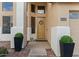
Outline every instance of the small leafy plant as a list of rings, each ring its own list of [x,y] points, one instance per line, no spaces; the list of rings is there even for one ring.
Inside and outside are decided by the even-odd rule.
[[[61,37],[60,42],[63,43],[73,43],[73,41],[71,37],[67,35],[65,35]]]
[[[1,47],[0,50],[0,57],[6,56],[8,53],[8,52],[7,48]]]
[[[16,32],[15,37],[19,38],[23,38],[23,34],[21,33],[17,33]]]

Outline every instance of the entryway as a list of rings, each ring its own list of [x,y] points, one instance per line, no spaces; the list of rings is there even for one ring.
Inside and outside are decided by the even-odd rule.
[[[31,38],[35,40],[45,40],[45,17],[31,17]]]
[[[30,48],[30,51],[28,57],[53,57],[54,56],[53,51],[50,50],[51,48],[48,42],[40,41],[32,41],[28,43],[28,48]],[[51,51],[48,51],[49,50]]]
[[[47,23],[46,25],[47,22],[46,21],[47,17],[46,19],[47,15],[47,11],[46,13],[47,9],[46,7],[47,3],[32,3],[28,4],[28,14],[27,23],[28,25],[26,26],[30,29],[27,30],[27,39],[29,42],[27,46],[31,49],[29,55],[29,56],[34,57],[40,56],[38,57],[42,56],[46,56],[51,55],[51,52],[50,53],[46,51],[51,51],[52,51],[50,46],[48,42],[49,41],[45,41],[47,40],[46,34],[45,34],[48,29],[46,27]],[[30,8],[29,9],[29,7],[30,7]],[[53,55],[53,54],[52,53],[52,55]]]

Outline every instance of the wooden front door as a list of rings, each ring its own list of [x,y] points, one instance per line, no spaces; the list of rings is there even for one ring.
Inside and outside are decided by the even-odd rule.
[[[44,40],[45,38],[45,20],[44,22],[45,18],[37,18],[37,39],[40,40]]]

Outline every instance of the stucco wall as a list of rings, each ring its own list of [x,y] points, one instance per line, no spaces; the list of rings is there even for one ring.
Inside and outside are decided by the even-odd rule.
[[[24,48],[26,46],[27,42],[27,5],[28,7],[27,3],[24,3],[24,22],[23,26],[24,38]]]
[[[74,55],[79,55],[79,46],[78,48],[79,44],[79,39],[78,41],[79,37],[79,26],[78,28],[79,23],[79,19],[69,19],[69,12],[70,10],[74,10],[77,11],[75,10],[79,11],[79,3],[64,3],[66,4],[62,3],[58,3],[59,10],[58,8],[59,12],[58,15],[59,13],[59,17],[62,17],[60,16],[65,15],[67,17],[67,21],[65,21],[65,23],[63,21],[59,21],[58,23],[59,25],[64,24],[66,23],[69,27],[70,25],[70,29],[71,35],[75,43]]]
[[[58,20],[57,16],[58,17],[57,13],[57,9],[56,5],[52,5],[51,3],[47,3],[47,16],[48,16],[46,20],[47,21],[47,25],[46,23],[47,27],[46,31],[47,29],[47,33],[46,37],[50,45],[51,45],[51,28],[56,26],[58,21]]]
[[[50,39],[50,31],[51,27],[56,26],[69,26],[70,28],[70,32],[71,36],[73,39],[75,43],[74,55],[79,55],[79,46],[78,48],[79,44],[79,39],[78,41],[79,37],[78,34],[79,36],[79,26],[78,28],[79,23],[79,19],[75,20],[77,19],[71,20],[73,19],[69,19],[69,10],[75,10],[79,11],[79,3],[49,3],[48,6],[49,4],[48,9],[48,19],[47,17],[48,23],[48,38],[49,44],[51,40]],[[68,20],[65,21],[61,21],[61,18],[65,18]]]

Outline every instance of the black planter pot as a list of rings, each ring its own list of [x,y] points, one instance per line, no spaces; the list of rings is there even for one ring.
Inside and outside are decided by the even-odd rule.
[[[73,55],[74,47],[75,43],[64,43],[64,44],[60,42],[60,53],[61,57],[72,57]]]
[[[14,37],[14,41],[15,51],[21,51],[22,47],[23,38],[20,38]]]

